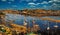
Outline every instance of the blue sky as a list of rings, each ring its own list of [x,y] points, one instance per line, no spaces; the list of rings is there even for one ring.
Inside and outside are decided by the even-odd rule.
[[[41,9],[52,10],[50,9],[55,10],[60,10],[60,0],[0,0],[0,10],[7,9],[11,9],[15,10],[15,9],[19,10],[24,9],[39,9],[37,8]]]

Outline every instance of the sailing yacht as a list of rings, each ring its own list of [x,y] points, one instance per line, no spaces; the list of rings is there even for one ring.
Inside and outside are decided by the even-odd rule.
[[[25,20],[24,22],[24,26],[27,26],[27,22]]]
[[[25,16],[24,19],[24,24],[22,25],[27,26],[27,22],[25,21],[27,21]]]
[[[50,27],[47,27],[47,30],[50,30]]]
[[[49,23],[48,21],[48,27],[47,28],[48,32],[47,30],[48,35],[50,34],[50,30],[49,32],[50,28]]]
[[[54,24],[54,28],[58,28],[60,26],[57,25],[57,21],[55,26]]]
[[[50,30],[50,27],[48,22],[48,25],[47,30]]]
[[[56,28],[58,28],[58,25],[53,26]]]

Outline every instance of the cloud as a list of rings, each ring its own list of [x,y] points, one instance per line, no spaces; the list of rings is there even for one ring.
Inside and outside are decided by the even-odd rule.
[[[54,1],[50,1],[46,2],[48,1],[44,1],[40,3],[43,4],[48,4],[53,2]]]
[[[54,3],[49,7],[54,8],[56,8],[57,4],[55,3]]]
[[[59,7],[60,9],[60,3],[58,5],[58,1],[59,3],[60,1],[60,0],[52,0],[48,2],[53,4],[49,7],[54,8],[58,8]]]
[[[48,6],[45,5],[42,7],[46,8]]]
[[[60,7],[60,4],[53,3],[51,6],[54,7]]]
[[[46,1],[44,1],[40,4],[48,4],[48,2]]]
[[[27,3],[30,5],[35,5],[35,3],[31,2],[33,3]]]
[[[31,5],[30,7],[37,7],[35,5]]]
[[[29,2],[36,2],[38,0],[20,0],[20,2],[24,2],[22,1]]]
[[[54,6],[58,4],[54,3],[53,3]]]
[[[50,6],[44,5],[43,4],[42,9],[47,9],[48,10],[49,9],[56,10],[60,9],[60,4],[54,3],[53,2]],[[50,1],[49,3],[51,3]]]
[[[36,4],[32,2],[27,4],[31,7],[35,7],[36,5]]]
[[[28,3],[28,5],[39,5],[41,3],[36,3],[30,2],[32,3]]]
[[[50,1],[56,2],[60,2],[60,0],[52,0]]]
[[[44,3],[55,3],[60,2],[60,0],[51,0],[47,2]]]
[[[60,4],[54,3],[50,6],[49,7],[49,8],[55,10],[60,8]]]
[[[26,1],[27,2],[33,1],[31,0],[20,0],[20,2]]]
[[[54,0],[52,1],[59,2],[60,0]]]
[[[33,1],[31,0],[24,0],[27,1]]]
[[[12,5],[12,7],[19,7],[16,5]]]
[[[31,7],[35,7],[39,5],[41,3],[35,3],[31,2],[27,4]]]
[[[13,2],[8,2],[10,4]]]
[[[34,2],[38,0],[33,0]]]
[[[37,5],[41,4],[39,3],[35,4]]]
[[[3,1],[8,1],[6,0],[0,0]]]
[[[14,0],[8,0],[11,1],[16,1]]]
[[[48,3],[52,3],[54,1],[48,1]]]

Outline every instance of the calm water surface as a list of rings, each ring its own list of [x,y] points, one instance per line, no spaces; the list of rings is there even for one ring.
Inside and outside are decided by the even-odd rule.
[[[21,15],[13,14],[6,14],[6,21],[10,20],[14,20],[15,25],[16,24],[23,25],[24,19],[25,17],[26,19],[28,24],[32,27],[32,21],[34,18],[36,25],[37,23],[40,27],[40,28],[44,29],[47,28],[48,24],[48,21],[46,20],[42,20],[38,17],[34,17]],[[55,17],[57,16],[48,16],[48,17],[58,20],[60,20],[60,17],[59,16]],[[55,24],[56,26],[56,22],[51,22],[50,20],[49,24],[50,22],[50,28],[54,28],[53,27]],[[59,27],[60,29],[60,23],[57,24]],[[45,16],[41,18],[47,18]]]

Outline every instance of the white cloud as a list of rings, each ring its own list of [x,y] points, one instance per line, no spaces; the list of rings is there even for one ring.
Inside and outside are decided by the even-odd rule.
[[[3,1],[8,1],[6,0],[0,0]]]
[[[60,1],[60,0],[52,0],[57,2],[58,1]]]
[[[35,7],[41,3],[35,3],[31,2],[27,4],[31,7]]]
[[[53,2],[54,1],[50,1],[46,2],[48,1],[44,1],[39,4],[48,4]]]
[[[35,7],[36,5],[36,4],[32,2],[27,4],[31,7]]]
[[[35,5],[31,5],[30,7],[37,7]]]
[[[48,3],[52,3],[54,1],[48,1]]]
[[[54,0],[52,1],[56,1],[58,0]]]
[[[60,0],[49,0],[51,1],[46,2],[48,1],[44,1],[40,4],[46,4],[53,3],[60,2]]]
[[[41,3],[36,3],[30,2],[32,3],[28,3],[28,5],[39,5]]]
[[[60,2],[60,0],[52,0],[50,1],[56,2]]]
[[[53,3],[60,2],[60,0],[52,0],[48,1],[48,3]]]
[[[27,3],[30,5],[35,5],[35,3],[31,2],[33,3]]]
[[[52,0],[48,2],[51,3],[53,4],[49,7],[54,8],[55,8],[59,7],[60,9],[60,4],[57,4],[57,2],[60,2],[60,0]],[[53,2],[54,3],[52,3],[52,2]]]
[[[43,8],[44,9],[55,9],[53,10],[60,8],[60,4],[55,3],[51,3],[53,4],[49,6],[44,5]]]
[[[60,8],[60,4],[53,3],[51,6],[48,6],[52,9],[56,9]]]
[[[48,2],[46,1],[44,1],[40,4],[48,4]]]
[[[48,4],[53,2],[54,1],[50,1],[46,2],[48,1],[44,1],[38,4]]]
[[[54,3],[53,2],[52,7],[56,7],[57,5],[58,4]]]

